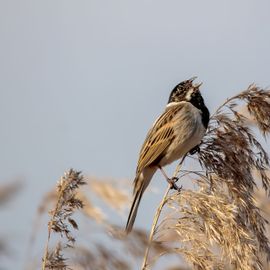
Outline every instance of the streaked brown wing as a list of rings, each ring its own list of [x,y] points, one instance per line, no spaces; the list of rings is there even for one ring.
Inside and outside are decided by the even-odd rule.
[[[156,160],[161,157],[161,156],[170,144],[174,137],[173,121],[172,120],[176,113],[177,113],[184,107],[180,102],[179,104],[168,107],[164,113],[160,116],[148,133],[140,152],[137,169],[137,173],[139,173],[147,166],[148,166]]]

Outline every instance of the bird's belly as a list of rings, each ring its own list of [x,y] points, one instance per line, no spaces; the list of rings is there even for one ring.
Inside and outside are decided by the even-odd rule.
[[[171,144],[168,148],[163,158],[160,160],[159,165],[161,166],[165,166],[182,157],[201,142],[206,130],[203,125],[201,121],[201,114],[200,117],[189,118],[193,120],[191,121],[185,125],[183,125],[183,122],[179,124],[176,128],[176,130],[175,134],[177,135]]]

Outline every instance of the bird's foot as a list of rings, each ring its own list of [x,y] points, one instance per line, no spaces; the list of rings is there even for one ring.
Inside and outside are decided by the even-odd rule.
[[[170,188],[178,191],[179,193],[182,189],[182,184],[180,187],[175,183],[180,179],[177,177],[173,177],[170,179],[168,179],[168,183],[169,183],[171,187]]]
[[[182,186],[178,187],[176,184],[176,183],[179,179],[180,178],[176,177],[169,178],[164,171],[160,165],[159,168],[167,181],[170,185],[170,188],[176,190],[180,192],[182,188]]]

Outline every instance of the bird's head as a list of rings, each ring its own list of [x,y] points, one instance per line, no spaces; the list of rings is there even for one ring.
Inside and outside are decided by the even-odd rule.
[[[203,83],[193,84],[193,81],[197,78],[195,77],[190,78],[192,79],[186,80],[184,81],[175,86],[175,87],[172,91],[169,98],[168,103],[169,104],[174,102],[178,102],[185,101],[193,103],[198,103],[203,102],[203,101],[199,88],[202,84]]]

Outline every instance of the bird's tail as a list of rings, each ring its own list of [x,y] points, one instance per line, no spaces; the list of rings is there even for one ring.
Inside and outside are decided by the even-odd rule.
[[[138,207],[140,203],[143,193],[145,189],[143,184],[138,188],[140,189],[135,192],[131,208],[129,214],[125,230],[126,230],[127,234],[128,233],[132,230],[136,217],[138,209]]]
[[[137,175],[134,181],[134,195],[133,200],[128,218],[125,231],[128,233],[132,230],[135,220],[140,202],[143,194],[145,190],[149,184],[153,176],[157,169],[156,167],[150,167],[146,169],[145,168],[144,172]]]

